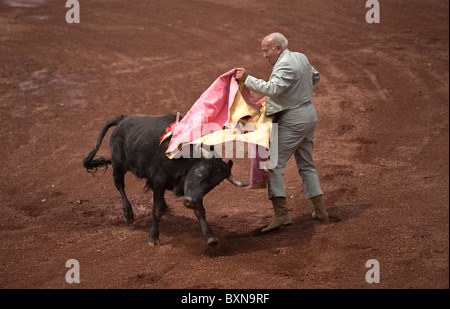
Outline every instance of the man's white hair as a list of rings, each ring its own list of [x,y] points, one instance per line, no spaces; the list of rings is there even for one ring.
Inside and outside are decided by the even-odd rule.
[[[271,34],[270,33],[267,37],[266,36],[267,40],[272,41],[272,45],[275,49],[278,44],[284,49],[288,47],[288,41],[284,35],[280,33],[276,32]]]

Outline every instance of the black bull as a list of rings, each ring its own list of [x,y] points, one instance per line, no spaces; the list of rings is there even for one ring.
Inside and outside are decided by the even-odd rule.
[[[164,134],[165,128],[175,121],[175,116],[169,116],[127,115],[118,117],[107,122],[100,134],[94,148],[83,161],[84,167],[89,171],[95,171],[98,167],[112,164],[113,170],[114,184],[121,194],[123,202],[123,214],[128,224],[132,223],[134,218],[133,210],[125,192],[124,176],[128,170],[138,177],[146,179],[148,188],[153,190],[153,220],[149,235],[149,244],[159,244],[159,221],[163,213],[167,208],[164,196],[166,190],[172,190],[176,196],[184,196],[183,203],[186,207],[193,209],[196,216],[200,223],[201,229],[206,242],[210,245],[216,244],[218,240],[213,234],[206,221],[203,203],[203,197],[225,179],[240,187],[248,185],[240,182],[232,175],[231,170],[233,163],[230,159],[227,164],[219,158],[213,157],[208,159],[198,155],[194,157],[194,147],[189,147],[189,156],[176,159],[169,159],[165,153],[168,147],[170,138],[160,143],[160,137]],[[110,143],[111,159],[102,157],[94,158],[108,129],[117,126],[111,134]]]

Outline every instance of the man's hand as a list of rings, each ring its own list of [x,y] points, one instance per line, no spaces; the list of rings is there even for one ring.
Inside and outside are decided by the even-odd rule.
[[[235,74],[235,78],[239,81],[245,82],[245,81],[247,78],[249,74],[247,72],[244,68],[238,68],[235,70],[237,70]]]

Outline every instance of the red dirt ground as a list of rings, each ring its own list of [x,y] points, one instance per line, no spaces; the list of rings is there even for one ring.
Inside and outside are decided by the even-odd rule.
[[[0,288],[253,288],[257,289],[374,288],[449,288],[449,1],[381,1],[381,24],[369,24],[364,20],[367,10],[364,1],[282,1],[250,0],[137,1],[111,0],[81,1],[81,24],[66,24],[64,0],[0,0],[0,85],[1,149]],[[238,189],[225,181],[205,197],[208,223],[220,240],[220,246],[214,250],[207,248],[193,212],[182,205],[181,198],[166,194],[170,210],[160,223],[162,246],[148,246],[152,193],[144,190],[145,182],[127,174],[127,190],[137,218],[131,227],[122,220],[121,199],[113,184],[111,168],[92,177],[82,166],[81,161],[92,148],[103,125],[111,118],[128,113],[160,114],[180,112],[184,114],[217,77],[235,67],[244,66],[252,75],[267,79],[272,71],[260,52],[260,40],[273,31],[283,32],[290,41],[290,50],[304,52],[323,78],[315,88],[314,102],[320,118],[316,139],[315,158],[331,219],[328,223],[312,221],[312,204],[305,200],[294,162],[290,160],[285,177],[293,225],[257,238],[253,232],[271,221],[272,209],[265,190]],[[68,259],[79,260],[81,284],[68,284],[65,279]],[[380,262],[380,283],[368,284],[365,279],[369,258]],[[249,178],[249,159],[236,159],[234,174],[245,181]],[[99,154],[107,156],[109,149],[106,139]]]

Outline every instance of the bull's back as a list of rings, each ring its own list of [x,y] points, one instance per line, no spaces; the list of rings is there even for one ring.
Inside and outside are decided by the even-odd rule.
[[[131,140],[135,141],[137,139],[141,138],[145,138],[145,140],[155,142],[159,141],[159,137],[164,133],[165,128],[169,126],[175,120],[174,116],[167,115],[161,116],[142,115],[136,114],[130,114],[118,125],[115,131],[117,135],[129,141]]]
[[[111,158],[114,165],[122,165],[125,169],[130,170],[139,177],[146,178],[148,171],[152,169],[152,165],[167,159],[165,152],[168,146],[166,142],[160,145],[160,138],[164,133],[166,128],[175,120],[175,116],[158,116],[130,114],[121,122],[112,133],[110,142],[111,152]]]

